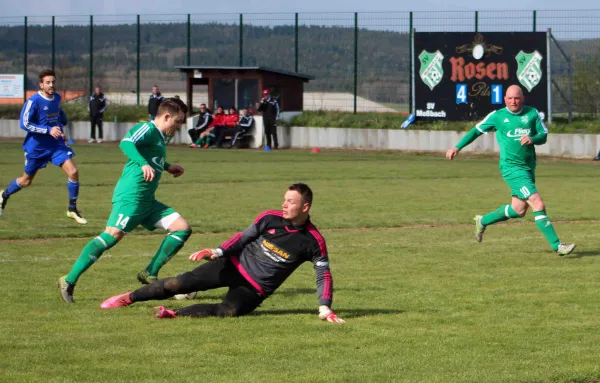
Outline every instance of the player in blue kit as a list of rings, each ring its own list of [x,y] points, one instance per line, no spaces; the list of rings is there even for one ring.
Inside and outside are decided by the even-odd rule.
[[[62,168],[67,175],[68,179],[67,186],[69,198],[69,205],[67,213],[67,217],[74,219],[78,224],[86,224],[87,220],[83,218],[76,205],[79,192],[79,182],[78,171],[72,159],[75,155],[72,149],[65,144],[63,128],[67,123],[67,118],[60,106],[61,96],[55,92],[56,77],[54,70],[46,69],[39,74],[40,84],[40,91],[26,101],[21,112],[20,119],[20,127],[27,132],[23,145],[25,153],[25,163],[23,175],[10,182],[6,189],[0,192],[0,216],[2,216],[9,197],[24,188],[30,185],[39,169],[45,168],[48,162]]]

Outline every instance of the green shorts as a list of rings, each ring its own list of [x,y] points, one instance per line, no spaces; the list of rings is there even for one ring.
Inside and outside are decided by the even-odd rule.
[[[511,190],[512,196],[515,196],[523,200],[527,200],[530,196],[538,192],[535,183],[535,172],[530,170],[524,170],[520,169],[512,171],[508,174],[503,174],[504,180]]]
[[[142,202],[138,201],[134,202],[125,201],[113,202],[112,210],[106,225],[108,227],[115,227],[127,233],[130,232],[139,225],[151,231],[157,228],[167,229],[180,215],[172,208],[156,200],[149,202]]]

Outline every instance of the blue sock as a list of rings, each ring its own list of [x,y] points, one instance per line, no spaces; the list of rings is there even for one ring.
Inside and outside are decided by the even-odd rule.
[[[69,209],[76,209],[76,202],[78,197],[79,191],[79,182],[74,182],[69,180],[67,185],[69,197]]]
[[[6,199],[11,195],[16,193],[22,189],[18,184],[17,181],[17,179],[14,179],[8,186],[4,192],[2,196],[2,197]]]

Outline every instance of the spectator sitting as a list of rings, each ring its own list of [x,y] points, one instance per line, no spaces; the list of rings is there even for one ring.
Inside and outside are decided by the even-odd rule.
[[[215,139],[220,136],[221,131],[223,131],[235,128],[235,127],[239,120],[239,116],[234,106],[229,109],[229,114],[225,116],[223,123],[220,125],[216,125],[211,133]]]
[[[196,148],[208,148],[210,141],[215,136],[211,133],[216,126],[220,126],[224,123],[225,115],[223,107],[219,106],[216,113],[213,117],[212,121],[206,129],[202,132],[201,132],[199,137],[194,143],[191,147]]]
[[[246,134],[252,127],[254,123],[254,117],[248,112],[248,108],[243,108],[240,113],[241,117],[239,121],[235,125],[233,128],[223,129],[221,130],[213,147],[219,148],[226,136],[230,136],[233,138],[229,147],[234,147],[238,139],[241,135]]]
[[[189,134],[193,144],[190,144],[190,147],[199,147],[196,143],[199,139],[201,134],[210,127],[213,120],[213,117],[210,111],[206,106],[206,104],[200,104],[200,113],[198,121],[195,127],[188,130],[188,134]]]

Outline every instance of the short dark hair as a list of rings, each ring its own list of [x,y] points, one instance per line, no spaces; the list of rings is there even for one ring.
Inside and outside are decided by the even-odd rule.
[[[204,107],[206,108],[206,104],[203,103],[201,104],[200,105],[201,108]]]
[[[50,69],[44,69],[41,73],[40,71],[39,78],[41,84],[43,82],[43,78],[48,76],[52,76],[56,78],[56,75],[54,70]]]
[[[167,112],[173,115],[178,114],[181,110],[186,116],[188,112],[188,107],[181,99],[177,98],[165,98],[160,104],[157,112],[157,116],[163,114]]]
[[[295,191],[299,193],[301,195],[303,202],[312,205],[313,195],[312,191],[308,185],[303,183],[295,183],[288,187],[289,192],[290,191]]]

